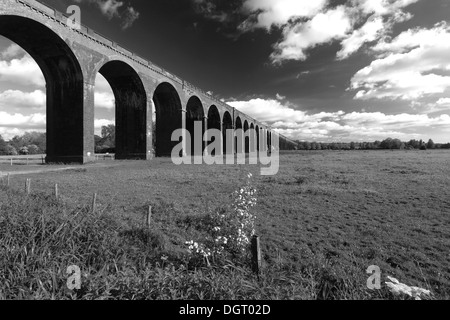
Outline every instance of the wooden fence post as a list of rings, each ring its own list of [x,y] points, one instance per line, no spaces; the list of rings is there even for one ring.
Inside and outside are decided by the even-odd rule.
[[[6,185],[9,189],[10,183],[10,175],[8,172],[7,177],[7,183]]]
[[[25,190],[26,194],[29,195],[31,191],[31,179],[26,179]]]
[[[58,199],[58,184],[55,184],[54,190],[55,194],[55,197],[57,201]]]
[[[253,272],[254,272],[259,275],[259,274],[261,270],[261,256],[260,241],[259,236],[255,235],[253,235],[251,241],[252,260],[252,264]]]
[[[151,205],[150,207],[149,205],[146,219],[146,221],[147,226],[150,230],[151,225],[152,209]]]
[[[95,213],[96,205],[97,193],[94,193],[92,203],[92,213]]]

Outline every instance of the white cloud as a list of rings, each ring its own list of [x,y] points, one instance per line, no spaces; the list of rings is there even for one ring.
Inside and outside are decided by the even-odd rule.
[[[45,111],[46,101],[46,94],[40,90],[36,90],[32,92],[25,92],[18,90],[8,90],[0,93],[0,109],[3,110],[9,110],[7,111],[22,109],[24,108],[29,109],[41,110]]]
[[[10,59],[26,53],[20,46],[14,43],[13,43],[0,53],[1,58],[4,59]]]
[[[300,123],[309,123],[321,120],[339,120],[344,113],[343,111],[331,112],[322,112],[315,114],[308,114],[303,111],[294,109],[287,105],[288,103],[284,104],[277,100],[267,100],[259,98],[246,101],[236,101],[226,102],[230,105],[254,118],[258,119],[260,121],[268,124],[281,123],[294,123],[297,125]]]
[[[359,50],[361,46],[365,43],[374,41],[378,39],[384,31],[385,25],[383,22],[383,18],[374,15],[368,19],[368,20],[360,29],[354,30],[352,34],[346,38],[341,42],[342,48],[337,54],[337,58],[340,60],[347,58],[352,54]]]
[[[430,114],[437,113],[441,114],[445,112],[449,112],[450,110],[450,98],[440,98],[440,99],[434,102],[430,102],[426,103],[422,102],[414,101],[411,102],[411,107],[418,110],[422,113],[426,114]]]
[[[294,110],[286,106],[282,105],[279,101],[275,100],[266,100],[257,98],[247,101],[233,101],[227,102],[229,105],[263,122],[272,122],[285,120],[288,121],[294,121],[298,122],[303,121],[305,117],[305,113],[302,111]]]
[[[450,26],[443,22],[430,29],[416,29],[405,31],[389,42],[382,41],[372,49],[379,54],[379,59],[374,60],[370,65],[358,71],[351,80],[350,90],[358,90],[355,96],[356,99],[364,99],[381,98],[412,100],[435,94],[441,94],[450,88],[450,76],[442,75],[439,71],[450,70]]]
[[[305,60],[307,57],[306,50],[325,43],[331,42],[332,40],[344,38],[347,33],[351,30],[351,22],[349,18],[346,14],[344,5],[336,8],[316,15],[306,23],[295,24],[286,26],[283,30],[283,40],[275,45],[275,51],[271,56],[271,60],[275,63],[280,63],[284,60]]]
[[[125,12],[123,16],[123,23],[122,21],[121,28],[124,30],[130,28],[134,23],[140,16],[140,13],[136,11],[133,7],[128,7]]]
[[[437,46],[447,48],[447,44],[442,42],[448,41],[450,37],[450,25],[446,22],[443,21],[434,25],[433,28],[427,29],[420,28],[410,29],[401,33],[391,41],[382,41],[372,48],[375,52],[402,53],[410,52],[412,49],[420,47],[427,49],[433,48]]]
[[[307,50],[322,44],[326,44],[340,39],[342,48],[337,54],[337,58],[342,60],[359,50],[363,44],[379,40],[390,32],[394,24],[410,19],[412,15],[403,11],[404,8],[420,0],[357,0],[349,1],[342,5],[335,7],[331,7],[329,1],[325,0],[316,1],[304,0],[246,0],[243,5],[243,10],[249,13],[249,18],[238,27],[242,32],[250,31],[256,28],[263,28],[269,31],[273,27],[278,27],[282,29],[282,39],[275,44],[271,59],[274,64],[278,64],[288,60],[297,60],[302,61],[308,59]]]
[[[315,1],[307,0],[246,0],[243,5],[243,9],[252,13],[256,17],[256,21],[252,22],[248,21],[245,24],[248,30],[256,27],[270,29],[273,25],[280,26],[287,24],[291,18],[311,18],[322,10],[326,5],[328,1],[326,0],[313,0]]]
[[[411,4],[418,2],[420,0],[393,0],[395,1],[389,0],[352,0],[353,4],[360,7],[364,13],[369,14],[374,13],[378,15],[386,15],[398,13],[402,8],[406,7]]]
[[[282,100],[286,99],[286,96],[283,96],[277,93],[276,95],[276,99],[278,100]]]
[[[115,107],[115,99],[113,94],[112,93],[102,92],[95,92],[95,107],[103,108],[108,109],[114,109]]]
[[[296,110],[275,100],[253,99],[248,101],[236,101],[227,103],[239,110],[270,125],[280,133],[294,139],[305,140],[312,140],[328,142],[335,141],[373,141],[392,137],[407,140],[419,137],[428,132],[430,127],[443,131],[447,130],[450,126],[450,116],[446,114],[434,117],[424,114],[401,114],[389,115],[379,112],[358,112],[346,113],[342,111],[334,112],[322,112],[314,114],[309,114],[303,111]]]
[[[101,129],[102,126],[106,126],[110,124],[114,124],[115,122],[113,120],[103,119],[95,119],[94,124],[95,129]]]
[[[114,17],[120,17],[119,9],[125,4],[121,1],[113,0],[73,0],[77,3],[87,2],[89,3],[96,4],[102,13],[110,19]]]
[[[40,87],[45,87],[45,80],[41,70],[35,61],[28,54],[23,57],[19,59],[14,59],[10,61],[0,61],[0,81],[4,82],[8,82],[21,85],[30,85]]]
[[[98,72],[95,82],[95,107],[103,108],[108,109],[114,109],[115,107],[115,98],[112,90],[110,85],[106,79],[99,73]]]
[[[95,80],[95,90],[99,92],[112,92],[111,86],[104,76],[99,73],[98,73]]]
[[[18,128],[2,127],[0,125],[0,136],[5,140],[9,140],[13,138],[15,135],[20,136],[24,134],[25,132],[25,131]],[[43,131],[41,130],[32,130],[35,131]]]
[[[0,127],[9,127],[32,128],[45,128],[45,122],[46,116],[42,113],[36,113],[29,115],[24,115],[20,113],[15,113],[13,114],[2,111],[0,111]]]
[[[450,106],[450,98],[442,98],[440,99],[435,103],[439,105]]]
[[[105,1],[97,1],[101,11],[105,15],[110,19],[111,19],[115,16],[120,17],[118,9],[124,5],[124,3],[123,2],[115,0],[107,0]]]
[[[120,9],[126,4],[122,1],[114,0],[73,0],[78,3],[86,2],[91,4],[95,4],[105,16],[109,19],[117,18],[122,19],[121,28],[124,30],[130,28],[135,21],[140,17],[140,13],[135,9],[129,5],[123,10]]]
[[[389,127],[400,129],[411,128],[422,126],[436,126],[441,125],[443,126],[450,125],[450,116],[445,114],[437,117],[431,117],[425,114],[406,114],[406,113],[391,115],[387,115],[380,112],[364,113],[352,112],[342,116],[342,120],[351,125],[379,126],[384,128]]]

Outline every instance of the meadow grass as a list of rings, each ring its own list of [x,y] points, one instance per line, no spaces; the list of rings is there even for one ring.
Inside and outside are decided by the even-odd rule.
[[[432,290],[434,299],[450,298],[450,227],[448,189],[450,182],[449,153],[444,151],[378,152],[323,152],[282,153],[279,174],[272,177],[258,176],[258,167],[245,165],[227,166],[174,166],[169,159],[159,159],[149,162],[117,161],[110,167],[85,166],[78,170],[12,177],[10,189],[2,188],[0,192],[0,298],[7,299],[328,299],[396,299],[384,285],[381,290],[369,290],[366,286],[368,265],[378,265],[382,271],[382,285],[389,274],[402,282]],[[191,256],[185,244],[188,240],[205,238],[208,213],[219,210],[230,210],[231,193],[241,185],[247,172],[253,173],[259,201],[254,209],[257,234],[261,236],[264,268],[259,278],[252,274],[249,257],[234,258],[228,254],[207,267],[204,262]],[[68,290],[66,268],[70,265],[78,265],[82,271],[82,289],[74,291]],[[150,230],[145,226],[144,219],[148,204],[153,206],[153,220]],[[98,193],[98,210],[92,215],[89,206],[93,191]],[[26,178],[32,178],[32,195],[26,196],[21,192]],[[60,201],[56,202],[51,195],[53,183],[58,183],[61,195]]]
[[[122,224],[105,209],[98,213],[93,213],[88,206],[72,208],[45,195],[37,194],[29,196],[3,188],[0,221],[0,236],[1,255],[0,264],[0,299],[267,299],[307,298],[310,293],[306,289],[310,279],[294,272],[280,272],[275,276],[268,269],[259,279],[253,275],[245,263],[224,260],[211,267],[203,267],[201,261],[192,261],[188,253],[171,249],[168,237],[158,227],[150,228],[137,225],[131,226]],[[71,265],[77,265],[82,271],[82,286],[80,290],[68,290],[66,268]],[[199,227],[200,220],[196,220],[195,228]]]

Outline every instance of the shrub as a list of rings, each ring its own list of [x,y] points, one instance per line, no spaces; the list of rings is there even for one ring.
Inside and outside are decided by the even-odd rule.
[[[203,222],[206,227],[207,236],[203,239],[199,241],[195,241],[191,240],[186,242],[191,253],[195,256],[204,258],[207,264],[210,265],[210,259],[217,261],[224,258],[230,253],[235,259],[244,256],[248,251],[251,237],[255,234],[255,217],[250,210],[257,203],[256,190],[252,185],[250,180],[252,176],[249,172],[247,177],[247,181],[245,185],[232,193],[233,203],[231,208],[216,210],[208,214]]]
[[[30,154],[38,154],[40,151],[38,146],[34,144],[32,144],[27,146],[28,152]]]
[[[15,148],[9,144],[8,143],[3,151],[3,154],[7,155],[11,155],[14,156],[18,155],[18,153],[16,149],[17,148]]]
[[[19,154],[22,155],[28,155],[29,153],[29,151],[27,147],[25,146],[21,147],[19,150]]]

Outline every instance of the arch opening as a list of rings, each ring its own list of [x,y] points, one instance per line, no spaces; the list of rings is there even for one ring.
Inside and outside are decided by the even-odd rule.
[[[186,109],[186,131],[190,133],[191,139],[191,146],[190,150],[185,150],[191,153],[187,155],[199,156],[203,154],[203,151],[205,147],[205,141],[203,141],[203,136],[205,132],[205,120],[204,122],[205,117],[203,107],[201,102],[199,98],[193,95],[188,101]],[[195,128],[195,122],[199,122],[197,121],[201,121],[201,131],[202,139],[201,148],[195,148],[199,141],[196,141],[194,126]]]
[[[254,141],[256,137],[256,135],[254,135],[254,132],[255,128],[253,123],[251,123],[250,126],[252,136],[251,137],[249,147],[249,152],[253,152],[256,151],[256,147],[255,143],[257,143]]]
[[[260,149],[260,144],[259,140],[260,132],[259,132],[260,130],[258,125],[257,124],[255,128],[256,134],[256,150],[259,151]]]
[[[115,159],[146,159],[148,146],[147,135],[147,99],[146,92],[140,77],[132,67],[121,61],[111,61],[103,65],[99,72],[109,83],[113,92],[115,100]]]
[[[271,149],[271,131],[267,130],[267,149],[270,153]]]
[[[94,103],[94,134],[96,161],[103,159],[106,159],[106,155],[115,154],[115,104],[114,93],[109,83],[98,71],[95,78]],[[97,156],[102,154],[103,157]]]
[[[226,134],[228,129],[233,129],[233,123],[232,118],[229,112],[227,111],[226,111],[223,116],[222,126],[223,146],[223,154],[231,154],[233,153],[233,149],[228,149],[227,151],[227,134]],[[232,143],[232,140],[229,142]]]
[[[208,112],[207,129],[216,129],[220,131],[222,130],[220,115],[219,111],[215,105],[213,105],[209,108]],[[210,137],[212,138],[207,138],[212,140],[208,144],[209,146],[209,144],[214,142],[215,137]],[[210,155],[215,156],[216,154],[216,150],[212,150],[212,154]]]
[[[245,119],[243,128],[245,135],[245,153],[249,153],[250,141],[248,140],[250,140],[248,135],[249,125],[247,119],[246,121]]]
[[[154,93],[153,100],[155,107],[155,113],[154,146],[155,156],[160,157],[170,157],[173,148],[179,143],[178,141],[172,142],[171,139],[172,133],[177,129],[182,128],[182,107],[180,98],[176,89],[170,84],[166,82],[159,84]]]
[[[243,151],[243,143],[241,140],[238,144],[238,137],[236,134],[235,139],[235,153],[242,153]],[[241,130],[243,129],[242,124],[241,118],[239,116],[236,118],[235,125],[235,130],[241,129]],[[239,137],[240,140],[244,137]]]

